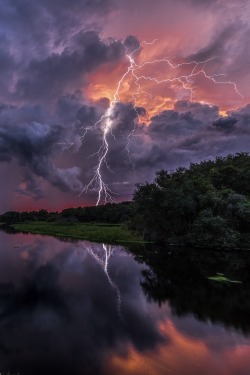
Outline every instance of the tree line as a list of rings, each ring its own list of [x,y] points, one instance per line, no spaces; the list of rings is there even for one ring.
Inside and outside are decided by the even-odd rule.
[[[192,164],[187,168],[181,167],[174,171],[157,171],[155,179],[152,183],[137,184],[132,202],[110,203],[102,206],[70,208],[58,213],[45,210],[26,212],[9,211],[0,216],[1,221],[8,224],[20,222],[42,220],[73,224],[77,222],[89,222],[118,224],[125,223],[132,230],[137,231],[146,241],[165,242],[173,244],[188,244],[198,246],[205,246],[230,248],[249,246],[250,218],[250,155],[246,153],[237,153],[237,154]]]
[[[135,215],[130,223],[146,240],[180,244],[189,244],[198,246],[225,247],[233,248],[242,246],[249,241],[250,225],[250,157],[248,153],[238,153],[224,157],[218,157],[214,160],[204,161],[198,164],[191,164],[189,168],[179,168],[175,171],[160,171],[156,173],[156,177],[153,183],[138,184],[133,197]]]
[[[10,211],[6,212],[0,216],[0,221],[7,224],[11,224],[24,222],[31,221],[37,221],[58,222],[64,224],[73,224],[77,222],[96,223],[104,223],[119,224],[127,221],[131,218],[132,202],[123,202],[121,203],[109,203],[105,205],[86,207],[69,208],[65,209],[61,212],[49,212],[44,209],[37,211],[29,211],[22,212]]]

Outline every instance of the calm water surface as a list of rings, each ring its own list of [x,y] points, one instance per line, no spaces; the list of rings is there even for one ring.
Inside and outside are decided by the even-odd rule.
[[[105,375],[250,375],[250,253],[219,253],[163,249],[155,247],[142,247],[127,249],[121,246],[111,246],[83,241],[73,242],[64,242],[51,237],[18,234],[13,235],[0,232],[0,373],[9,371],[13,374],[28,375],[86,375],[90,374]],[[207,279],[219,272],[233,280],[241,280],[241,284],[215,282]]]

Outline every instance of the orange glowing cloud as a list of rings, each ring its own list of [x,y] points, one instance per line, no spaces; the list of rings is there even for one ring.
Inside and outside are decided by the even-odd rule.
[[[216,59],[207,59],[206,64],[195,60],[187,61],[164,55],[165,49],[165,45],[158,41],[145,45],[145,43],[139,55],[133,55],[134,63],[132,70],[128,55],[119,63],[106,64],[90,75],[88,84],[84,89],[84,94],[91,100],[96,101],[104,97],[108,98],[112,101],[117,90],[119,82],[130,67],[130,71],[122,81],[118,92],[120,101],[125,102],[132,102],[137,106],[145,108],[147,112],[147,118],[141,120],[147,122],[153,116],[164,110],[173,109],[177,100],[186,100],[199,101],[211,105],[218,105],[222,114],[231,109],[238,107],[242,103],[243,98],[236,85],[226,77],[217,74]]]

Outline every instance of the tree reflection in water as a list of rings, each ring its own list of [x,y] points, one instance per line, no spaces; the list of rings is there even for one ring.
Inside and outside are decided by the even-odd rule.
[[[174,249],[172,248],[160,249],[156,247],[150,249],[136,252],[135,259],[140,262],[144,261],[150,268],[142,271],[143,279],[142,277],[141,286],[149,301],[155,301],[160,305],[167,301],[176,315],[180,316],[184,316],[191,313],[197,318],[202,321],[208,321],[222,323],[226,326],[235,328],[247,334],[250,334],[250,260],[248,252],[221,252],[186,249]],[[218,272],[225,274],[229,279],[242,281],[242,284],[223,283],[210,280],[207,278],[214,275]]]

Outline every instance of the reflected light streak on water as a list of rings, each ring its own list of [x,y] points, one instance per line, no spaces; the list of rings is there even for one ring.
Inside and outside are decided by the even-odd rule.
[[[115,292],[117,297],[117,310],[120,317],[121,318],[122,318],[121,311],[121,294],[118,285],[110,278],[108,267],[110,258],[113,254],[115,250],[115,246],[102,244],[102,247],[99,246],[97,247],[91,244],[85,247],[85,248],[88,252],[102,268],[106,276],[111,287]]]

